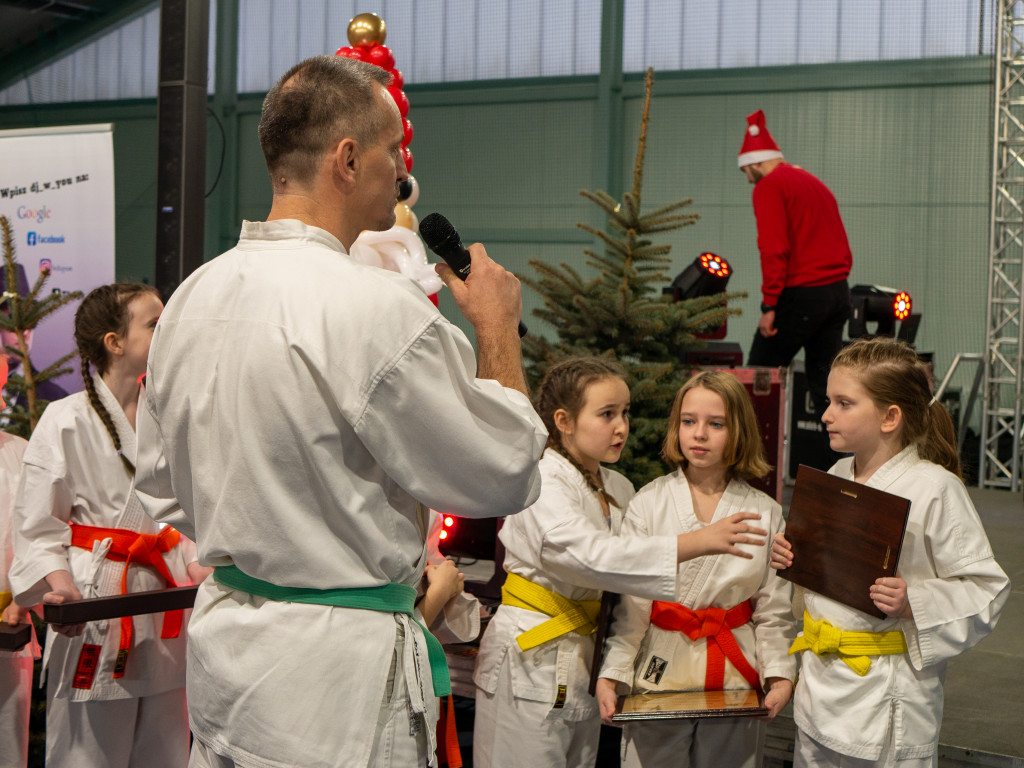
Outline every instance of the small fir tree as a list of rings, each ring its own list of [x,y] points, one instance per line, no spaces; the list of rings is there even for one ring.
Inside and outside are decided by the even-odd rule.
[[[3,430],[26,438],[30,436],[48,403],[36,396],[39,383],[70,373],[71,369],[63,366],[74,356],[74,352],[67,354],[40,371],[34,371],[30,362],[26,333],[36,328],[42,320],[63,306],[83,296],[82,292],[41,293],[50,275],[50,270],[44,269],[27,295],[19,295],[13,231],[6,217],[0,216],[0,230],[2,234],[6,289],[0,302],[0,328],[15,335],[17,344],[4,346],[4,354],[20,357],[19,373],[10,374],[6,387],[8,392],[16,394],[21,404],[14,406],[8,415],[9,421]]]
[[[705,344],[694,334],[721,326],[729,314],[739,314],[739,310],[726,308],[726,300],[747,295],[735,292],[674,302],[661,291],[671,280],[666,271],[671,264],[669,244],[655,245],[650,236],[695,224],[699,215],[682,212],[693,200],[682,199],[641,214],[641,194],[653,71],[648,68],[645,80],[645,98],[631,190],[619,202],[603,191],[580,191],[581,195],[595,203],[608,215],[609,231],[602,231],[582,223],[576,225],[596,237],[604,246],[603,254],[585,248],[585,263],[599,272],[587,278],[569,264],[553,265],[538,261],[528,262],[538,275],[520,279],[543,297],[544,305],[532,313],[554,327],[556,342],[537,335],[524,339],[524,353],[531,384],[536,387],[551,364],[570,356],[605,355],[617,359],[629,371],[631,396],[631,437],[617,467],[639,487],[668,471],[659,455],[669,408],[675,393],[689,371],[682,362],[686,349]]]

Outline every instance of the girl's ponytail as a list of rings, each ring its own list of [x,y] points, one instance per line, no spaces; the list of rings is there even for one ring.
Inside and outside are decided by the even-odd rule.
[[[930,404],[927,420],[926,433],[918,445],[920,457],[941,466],[958,477],[962,479],[960,460],[956,446],[955,428],[949,413],[941,403],[935,401]]]

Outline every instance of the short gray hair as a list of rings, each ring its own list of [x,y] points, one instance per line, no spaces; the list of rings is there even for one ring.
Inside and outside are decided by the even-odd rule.
[[[334,142],[347,136],[367,145],[376,144],[385,126],[388,115],[380,106],[373,83],[386,87],[391,83],[392,76],[380,67],[344,57],[321,55],[300,62],[283,75],[267,94],[263,104],[258,134],[271,179],[274,185],[282,174],[300,183],[310,182],[319,167],[319,161]]]

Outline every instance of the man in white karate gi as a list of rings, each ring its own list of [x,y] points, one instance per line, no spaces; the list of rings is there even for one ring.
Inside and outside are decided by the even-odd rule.
[[[201,588],[189,628],[187,688],[194,743],[193,766],[410,766],[433,762],[437,695],[445,684],[423,630],[410,614],[413,589],[424,571],[427,507],[472,518],[512,514],[533,503],[539,491],[538,463],[546,435],[526,396],[517,326],[521,310],[520,287],[516,278],[489,259],[481,245],[471,246],[472,274],[464,284],[439,267],[459,307],[476,331],[478,361],[465,335],[439,314],[416,283],[396,273],[360,265],[346,251],[362,230],[392,227],[398,183],[407,177],[401,153],[402,123],[382,69],[341,57],[319,56],[301,63],[284,75],[265,99],[258,132],[275,194],[267,222],[244,222],[239,244],[190,275],[170,299],[154,336],[149,360],[146,407],[139,417],[138,493],[149,513],[197,540],[200,562],[217,568]]]

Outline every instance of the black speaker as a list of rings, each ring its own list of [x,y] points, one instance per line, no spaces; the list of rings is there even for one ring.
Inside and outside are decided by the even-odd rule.
[[[184,278],[202,264],[204,254],[205,158],[207,92],[207,63],[209,12],[208,0],[161,0],[158,108],[158,150],[155,284],[166,300]]]

